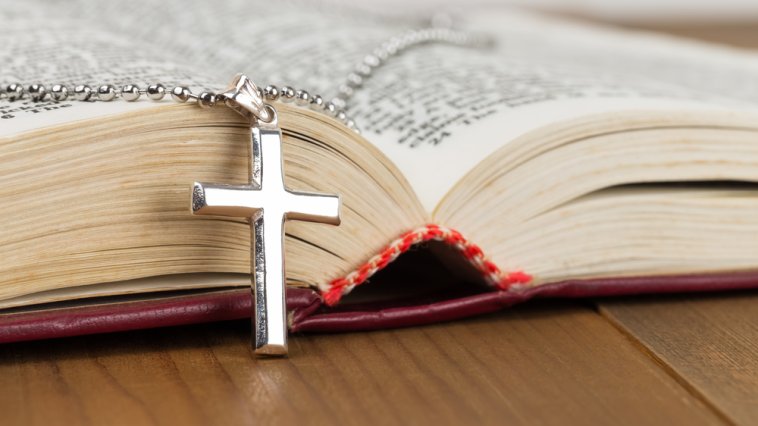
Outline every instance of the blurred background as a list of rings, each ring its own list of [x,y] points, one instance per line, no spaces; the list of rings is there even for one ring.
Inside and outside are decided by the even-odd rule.
[[[758,47],[758,0],[721,0],[717,1],[705,0],[504,0],[507,2],[521,7],[541,10],[588,20],[607,22],[630,27],[664,31],[685,36],[748,47]]]
[[[708,24],[714,21],[747,23],[758,19],[758,1],[752,0],[721,0],[717,1],[707,0],[498,0],[489,0],[481,3],[496,4],[511,4],[523,7],[576,15],[627,24],[679,23]]]
[[[372,0],[359,0],[351,5],[361,4],[368,9],[386,12],[403,9],[410,12],[428,12],[430,8],[441,7],[458,9],[464,14],[466,9],[477,5],[500,6],[512,6],[564,16],[568,16],[580,20],[609,23],[625,27],[647,29],[740,46],[758,48],[758,0],[559,0],[473,0],[463,2],[459,0],[414,0],[410,6],[406,0],[387,0],[380,3]]]

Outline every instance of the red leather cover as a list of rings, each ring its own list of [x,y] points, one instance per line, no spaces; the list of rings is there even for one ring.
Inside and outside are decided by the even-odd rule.
[[[315,291],[304,289],[287,289],[287,301],[291,332],[366,330],[408,326],[445,321],[491,312],[537,297],[563,297],[574,298],[639,294],[729,290],[758,288],[758,271],[722,274],[666,276],[662,277],[633,277],[567,281],[506,291],[494,291],[458,296],[443,300],[427,301],[421,299],[396,302],[392,304],[359,305],[328,308],[322,305],[320,296]],[[129,302],[116,302],[26,311],[16,311],[0,314],[0,343],[130,330],[245,318],[250,318],[251,298],[249,289],[229,289],[195,294],[176,295]]]

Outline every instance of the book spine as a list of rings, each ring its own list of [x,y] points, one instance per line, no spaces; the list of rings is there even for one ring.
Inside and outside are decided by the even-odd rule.
[[[485,255],[480,247],[466,238],[459,232],[450,228],[434,224],[429,224],[404,233],[359,267],[345,276],[331,281],[327,289],[321,293],[326,305],[333,306],[337,304],[343,296],[394,261],[413,246],[431,241],[440,241],[458,250],[476,269],[482,273],[486,281],[495,288],[502,290],[507,290],[512,286],[518,284],[527,284],[532,281],[532,276],[520,270],[506,272],[502,270]]]

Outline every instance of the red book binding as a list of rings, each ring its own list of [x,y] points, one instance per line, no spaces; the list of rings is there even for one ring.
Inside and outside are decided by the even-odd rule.
[[[758,288],[758,271],[737,273],[581,280],[567,281],[533,287],[515,287],[508,290],[493,290],[432,301],[414,300],[403,303],[351,305],[329,307],[324,304],[320,295],[313,290],[288,288],[287,302],[290,332],[367,330],[417,325],[452,320],[495,311],[535,297],[560,297],[577,298],[595,296],[611,296],[647,293],[660,293],[714,291]],[[249,289],[229,289],[192,294],[174,295],[139,301],[94,303],[58,308],[11,312],[0,314],[0,342],[21,341],[189,324],[194,323],[249,318],[251,313],[251,297]]]

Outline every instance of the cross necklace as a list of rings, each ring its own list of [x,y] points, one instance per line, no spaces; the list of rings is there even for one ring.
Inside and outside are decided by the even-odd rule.
[[[249,168],[249,183],[241,185],[193,183],[191,206],[193,214],[249,218],[252,230],[251,272],[253,303],[253,329],[255,353],[259,355],[287,355],[287,331],[285,294],[284,233],[284,222],[288,220],[299,220],[340,225],[340,201],[339,195],[331,195],[290,191],[284,186],[281,131],[278,126],[275,109],[263,102],[259,91],[245,75],[238,75],[227,92],[222,95],[227,105],[250,119]]]
[[[253,299],[253,329],[255,353],[259,355],[287,355],[287,329],[285,295],[284,238],[284,223],[289,219],[340,225],[340,196],[292,191],[285,187],[283,178],[282,137],[275,110],[267,101],[290,102],[322,112],[335,118],[357,132],[356,124],[341,109],[376,69],[389,59],[415,46],[431,43],[441,43],[470,47],[491,46],[491,40],[484,35],[458,31],[449,28],[433,26],[404,32],[389,39],[362,60],[339,88],[339,94],[329,102],[320,96],[287,87],[266,86],[262,91],[244,75],[238,74],[224,93],[205,92],[194,94],[187,86],[176,86],[169,90],[162,84],[152,84],[143,89],[136,84],[126,84],[118,89],[110,83],[93,87],[82,84],[73,86],[32,84],[27,87],[17,83],[0,85],[0,100],[17,101],[28,97],[33,101],[65,101],[71,97],[75,100],[88,102],[121,99],[131,102],[136,101],[143,95],[154,101],[160,101],[168,94],[177,102],[195,101],[199,106],[206,108],[222,103],[244,116],[250,122],[249,163],[249,177],[247,185],[193,183],[191,195],[191,214],[248,218],[251,226],[251,288]]]

